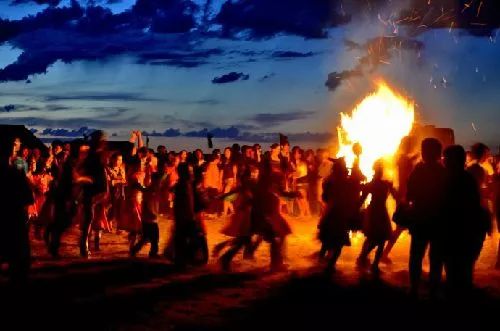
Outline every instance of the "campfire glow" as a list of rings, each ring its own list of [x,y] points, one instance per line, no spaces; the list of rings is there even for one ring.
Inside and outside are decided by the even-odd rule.
[[[352,144],[359,143],[363,149],[360,158],[360,169],[369,181],[373,175],[372,167],[375,161],[382,158],[389,164],[397,150],[402,138],[410,133],[414,120],[414,103],[395,93],[384,81],[377,83],[378,87],[374,93],[367,96],[356,106],[351,115],[341,113],[341,126],[337,128],[339,145],[338,157],[344,157],[348,166],[351,167],[355,158]],[[388,168],[387,175],[391,177],[392,166]]]

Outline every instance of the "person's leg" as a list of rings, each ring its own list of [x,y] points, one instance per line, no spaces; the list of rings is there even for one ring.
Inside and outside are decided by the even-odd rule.
[[[94,230],[94,247],[95,251],[100,251],[100,240],[102,235],[102,231],[100,230]]]
[[[428,244],[428,240],[420,235],[413,234],[411,238],[410,248],[409,267],[411,292],[415,295],[418,294],[419,286],[420,286],[422,271],[422,264],[426,249]]]
[[[439,289],[441,285],[445,257],[444,252],[444,243],[440,240],[430,240],[430,247],[429,252],[430,266],[429,279],[431,295],[435,295]]]
[[[384,246],[385,242],[380,242],[382,243],[377,243],[379,244],[375,247],[377,248],[375,254],[374,260],[372,266],[373,271],[378,271],[379,269],[379,263],[381,259],[384,250]]]
[[[395,244],[404,230],[404,228],[398,225],[394,231],[393,232],[391,238],[388,242],[383,253],[382,257],[382,261],[386,263],[391,263],[389,256]]]
[[[499,238],[498,245],[497,259],[495,267],[497,270],[500,270],[500,240]],[[499,231],[500,233],[500,230]]]
[[[81,227],[80,248],[80,255],[83,257],[88,257],[89,253],[88,245],[88,241],[91,229],[91,225],[93,217],[93,206],[90,197],[85,197],[83,203],[83,219]]]
[[[157,223],[153,223],[151,226],[151,236],[150,240],[151,242],[151,246],[149,254],[149,257],[156,257],[158,256],[159,246],[159,228]]]
[[[329,274],[336,271],[336,264],[341,254],[343,246],[341,245],[336,245],[332,248],[331,253],[331,255],[327,265],[326,272]]]
[[[273,238],[271,241],[270,249],[271,261],[271,270],[274,271],[281,271],[285,269],[283,254],[283,252],[284,242],[285,238]]]

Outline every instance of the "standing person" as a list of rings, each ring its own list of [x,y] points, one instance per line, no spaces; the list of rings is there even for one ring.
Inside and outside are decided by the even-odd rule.
[[[366,221],[363,227],[363,232],[366,238],[363,244],[361,252],[357,260],[357,265],[361,267],[367,266],[369,262],[368,255],[374,248],[377,248],[372,266],[373,273],[378,274],[379,270],[379,264],[384,248],[385,242],[390,239],[392,232],[391,222],[386,205],[387,199],[390,193],[396,200],[396,192],[391,182],[383,179],[384,173],[383,162],[380,160],[373,165],[374,172],[374,176],[371,182],[366,185],[363,190],[363,194],[361,200],[361,205],[366,199],[369,193],[371,196],[371,200],[366,212]]]
[[[129,249],[131,253],[134,246],[135,246],[139,235],[142,229],[142,218],[143,196],[143,192],[145,188],[145,183],[147,176],[145,171],[143,171],[136,167],[136,170],[132,172],[131,176],[129,177],[126,191],[125,214],[123,220],[124,221],[119,230],[124,230],[128,232]]]
[[[118,231],[122,226],[124,214],[125,200],[125,187],[127,182],[125,165],[123,162],[123,157],[118,151],[112,154],[108,170],[110,189],[110,204],[109,217],[112,223],[114,221],[114,228]]]
[[[328,152],[324,149],[319,149],[317,154],[318,160],[318,167],[317,171],[318,173],[318,177],[316,183],[316,187],[317,191],[316,195],[317,199],[317,202],[319,206],[319,214],[321,215],[324,211],[324,206],[322,198],[323,190],[323,181],[331,174],[332,170],[333,163],[328,156]]]
[[[309,189],[308,182],[308,165],[304,158],[304,153],[302,149],[294,147],[292,160],[294,170],[292,176],[292,189],[299,192],[300,194],[296,201],[298,206],[299,212],[299,216],[306,217],[310,215],[310,211],[308,199],[308,193]]]
[[[151,245],[149,253],[149,257],[152,258],[158,257],[159,233],[158,221],[159,209],[159,198],[161,174],[153,173],[150,180],[146,177],[145,184],[149,183],[149,185],[142,187],[143,196],[141,213],[142,233],[140,240],[136,244],[131,247],[130,254],[131,256],[135,256],[148,241]]]
[[[235,188],[237,182],[236,180],[238,172],[237,166],[232,162],[231,155],[231,150],[228,146],[224,150],[224,154],[220,166],[222,174],[221,173],[222,181],[222,193],[226,194]],[[227,216],[231,213],[234,213],[234,208],[232,202],[226,197],[223,201],[223,207],[222,214]]]
[[[92,133],[90,137],[90,145],[89,154],[85,161],[84,168],[85,175],[90,178],[90,183],[83,186],[82,199],[83,197],[83,218],[81,231],[80,248],[80,255],[83,257],[89,257],[88,240],[94,215],[94,210],[97,204],[101,203],[107,194],[108,186],[104,161],[104,150],[106,141],[106,137],[103,131],[97,130]]]
[[[417,296],[419,290],[422,272],[422,263],[427,247],[430,246],[430,272],[429,276],[432,295],[436,294],[437,289],[440,284],[442,276],[444,254],[443,239],[443,212],[445,180],[446,176],[444,169],[440,162],[442,146],[438,140],[433,138],[427,138],[422,141],[421,152],[422,161],[417,165],[410,175],[407,188],[407,201],[412,206],[416,220],[409,228],[411,236],[409,263],[411,294]]]
[[[204,230],[199,228],[201,224],[197,222],[197,213],[201,209],[196,197],[194,189],[196,181],[193,183],[194,175],[193,167],[187,163],[179,164],[178,170],[179,180],[175,187],[174,210],[173,252],[174,258],[174,263],[179,266],[183,267],[193,262],[195,253],[193,245],[199,237],[204,237]]]
[[[444,161],[447,172],[446,193],[446,227],[447,233],[445,238],[446,242],[446,259],[447,283],[454,294],[466,294],[473,288],[473,276],[474,266],[482,248],[486,233],[491,232],[491,227],[488,219],[483,216],[486,211],[481,205],[479,188],[473,175],[465,170],[465,151],[462,146],[456,145],[447,148],[444,152]]]
[[[213,215],[220,212],[219,200],[211,200],[215,197],[221,192],[221,186],[222,182],[221,177],[221,172],[219,167],[220,161],[220,155],[213,154],[208,156],[206,165],[205,170],[203,173],[203,182],[201,183],[206,192],[211,199],[210,205],[207,212]],[[195,178],[195,180],[199,180],[199,178]]]
[[[348,176],[348,172],[344,159],[339,159],[334,162],[330,176],[323,181],[323,193],[322,198],[325,205],[325,211],[321,218],[318,226],[319,232],[318,237],[322,244],[320,259],[326,252],[330,254],[326,271],[329,274],[335,271],[336,263],[341,254],[343,247],[351,245],[349,235],[349,223],[352,216],[352,204],[359,205],[359,199],[352,201],[352,194],[346,194],[353,191],[354,185]]]
[[[2,212],[2,229],[0,232],[0,263],[7,262],[9,267],[8,271],[10,281],[17,285],[22,284],[26,281],[30,266],[30,249],[27,207],[34,203],[34,199],[27,179],[24,173],[12,166],[9,161],[13,148],[12,142],[5,144],[5,142],[0,142],[0,184],[0,209]]]

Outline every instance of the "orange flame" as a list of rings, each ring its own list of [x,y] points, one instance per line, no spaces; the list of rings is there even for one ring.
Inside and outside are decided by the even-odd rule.
[[[353,150],[353,145],[358,142],[362,148],[362,152],[360,156],[360,169],[369,181],[373,176],[373,165],[377,160],[382,158],[387,163],[391,163],[402,139],[410,133],[414,120],[414,103],[397,94],[385,82],[379,81],[377,90],[363,99],[354,109],[351,115],[341,113],[341,126],[337,128],[339,145],[338,157],[344,157],[348,167],[352,167],[355,157]],[[389,172],[388,176],[393,177]]]

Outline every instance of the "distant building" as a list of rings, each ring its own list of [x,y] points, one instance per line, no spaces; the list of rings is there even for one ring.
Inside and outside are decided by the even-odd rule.
[[[3,143],[12,142],[16,138],[20,139],[23,146],[26,146],[31,149],[37,148],[41,150],[43,154],[48,153],[48,147],[28,129],[23,125],[10,125],[0,124],[0,142]]]

